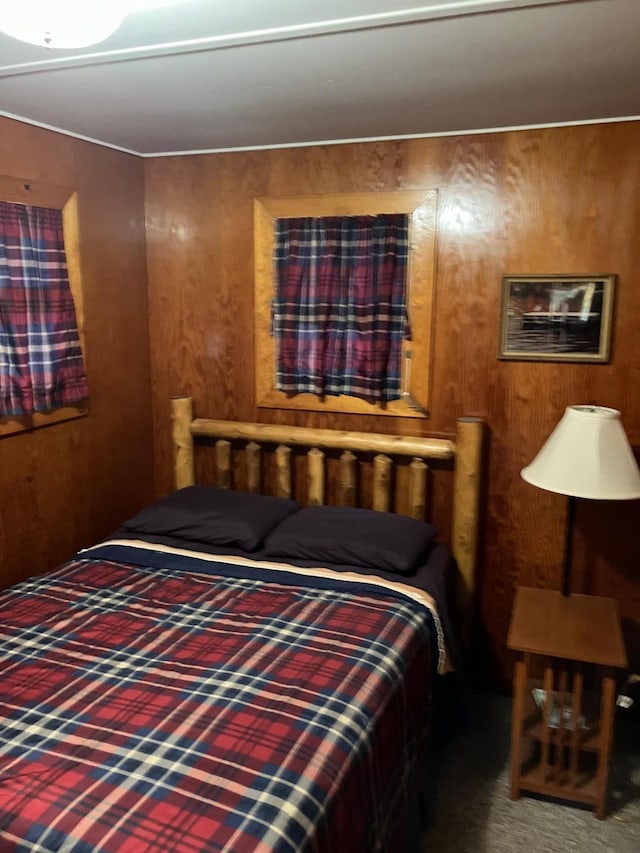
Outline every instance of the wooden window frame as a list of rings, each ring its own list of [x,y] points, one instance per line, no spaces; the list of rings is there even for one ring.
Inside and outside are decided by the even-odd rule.
[[[256,403],[258,407],[313,411],[397,416],[419,418],[428,417],[431,385],[431,348],[435,274],[437,191],[421,189],[394,192],[339,194],[254,199],[255,278],[255,328],[256,358],[255,367]],[[370,402],[351,396],[329,396],[320,398],[308,392],[291,396],[275,388],[276,350],[271,331],[271,307],[274,290],[274,221],[279,218],[375,215],[380,213],[409,215],[408,305],[412,339],[403,345],[403,397],[383,404]],[[406,366],[410,364],[410,380],[406,381]]]
[[[81,349],[86,363],[86,345],[84,325],[84,309],[81,271],[77,192],[72,188],[26,179],[0,175],[0,199],[7,202],[61,210],[63,221],[63,231],[69,283],[75,307]],[[86,416],[89,410],[87,400],[76,405],[59,407],[45,412],[36,412],[31,415],[11,415],[0,418],[0,437],[12,434],[19,433]]]

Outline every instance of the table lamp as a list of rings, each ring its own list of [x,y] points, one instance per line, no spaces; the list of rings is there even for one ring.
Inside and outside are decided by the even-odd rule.
[[[570,578],[576,498],[603,500],[626,500],[640,498],[640,472],[620,419],[620,412],[610,408],[588,405],[568,406],[562,418],[532,462],[520,472],[524,480],[540,488],[568,496],[562,582],[562,594],[567,597],[570,592]]]

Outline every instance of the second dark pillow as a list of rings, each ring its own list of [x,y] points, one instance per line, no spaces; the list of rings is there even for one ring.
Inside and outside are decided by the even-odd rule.
[[[326,506],[311,506],[303,509],[282,521],[267,537],[264,548],[267,556],[317,561],[318,565],[325,563],[353,565],[376,568],[401,573],[410,573],[431,545],[437,533],[437,527],[404,516],[364,509]]]

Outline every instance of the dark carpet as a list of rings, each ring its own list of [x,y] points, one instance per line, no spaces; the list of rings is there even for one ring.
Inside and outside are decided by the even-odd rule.
[[[442,753],[436,823],[424,836],[424,851],[430,853],[510,853],[522,850],[526,853],[565,853],[570,850],[585,853],[640,853],[640,719],[621,716],[617,719],[610,783],[609,815],[605,821],[598,820],[590,809],[549,799],[525,796],[516,801],[509,799],[509,764],[511,700],[505,697],[479,693],[471,696],[469,720],[463,731],[448,742]]]

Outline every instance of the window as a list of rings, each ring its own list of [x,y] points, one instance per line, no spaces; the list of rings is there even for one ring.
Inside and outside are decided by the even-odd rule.
[[[77,224],[75,195],[62,188],[34,185],[11,178],[0,178],[0,435],[32,428],[86,413],[87,384],[82,352],[78,309],[71,286],[72,279],[78,291]]]
[[[258,406],[334,412],[344,412],[425,417],[428,411],[435,240],[436,191],[417,190],[383,193],[259,199],[255,200],[256,356],[256,397]],[[385,218],[389,221],[408,223],[410,251],[406,292],[406,306],[412,339],[401,342],[404,337],[403,306],[395,320],[395,341],[402,349],[399,366],[391,368],[399,373],[400,399],[384,399],[397,394],[373,392],[367,400],[349,393],[350,380],[335,382],[332,390],[341,396],[320,393],[321,385],[313,384],[314,393],[296,393],[296,388],[283,380],[278,338],[282,339],[277,299],[274,314],[276,337],[272,336],[272,308],[277,292],[274,259],[279,237],[289,220],[297,220],[301,228],[306,228],[305,222],[320,221],[324,227],[341,227],[347,222]],[[304,333],[317,334],[318,325],[312,330],[304,328]]]
[[[277,219],[275,223],[275,274],[272,320],[272,331],[276,353],[276,388],[289,394],[309,392],[319,397],[346,395],[378,403],[401,398],[401,359],[404,340],[410,338],[406,301],[408,246],[408,214],[379,214],[375,216],[310,217]]]

